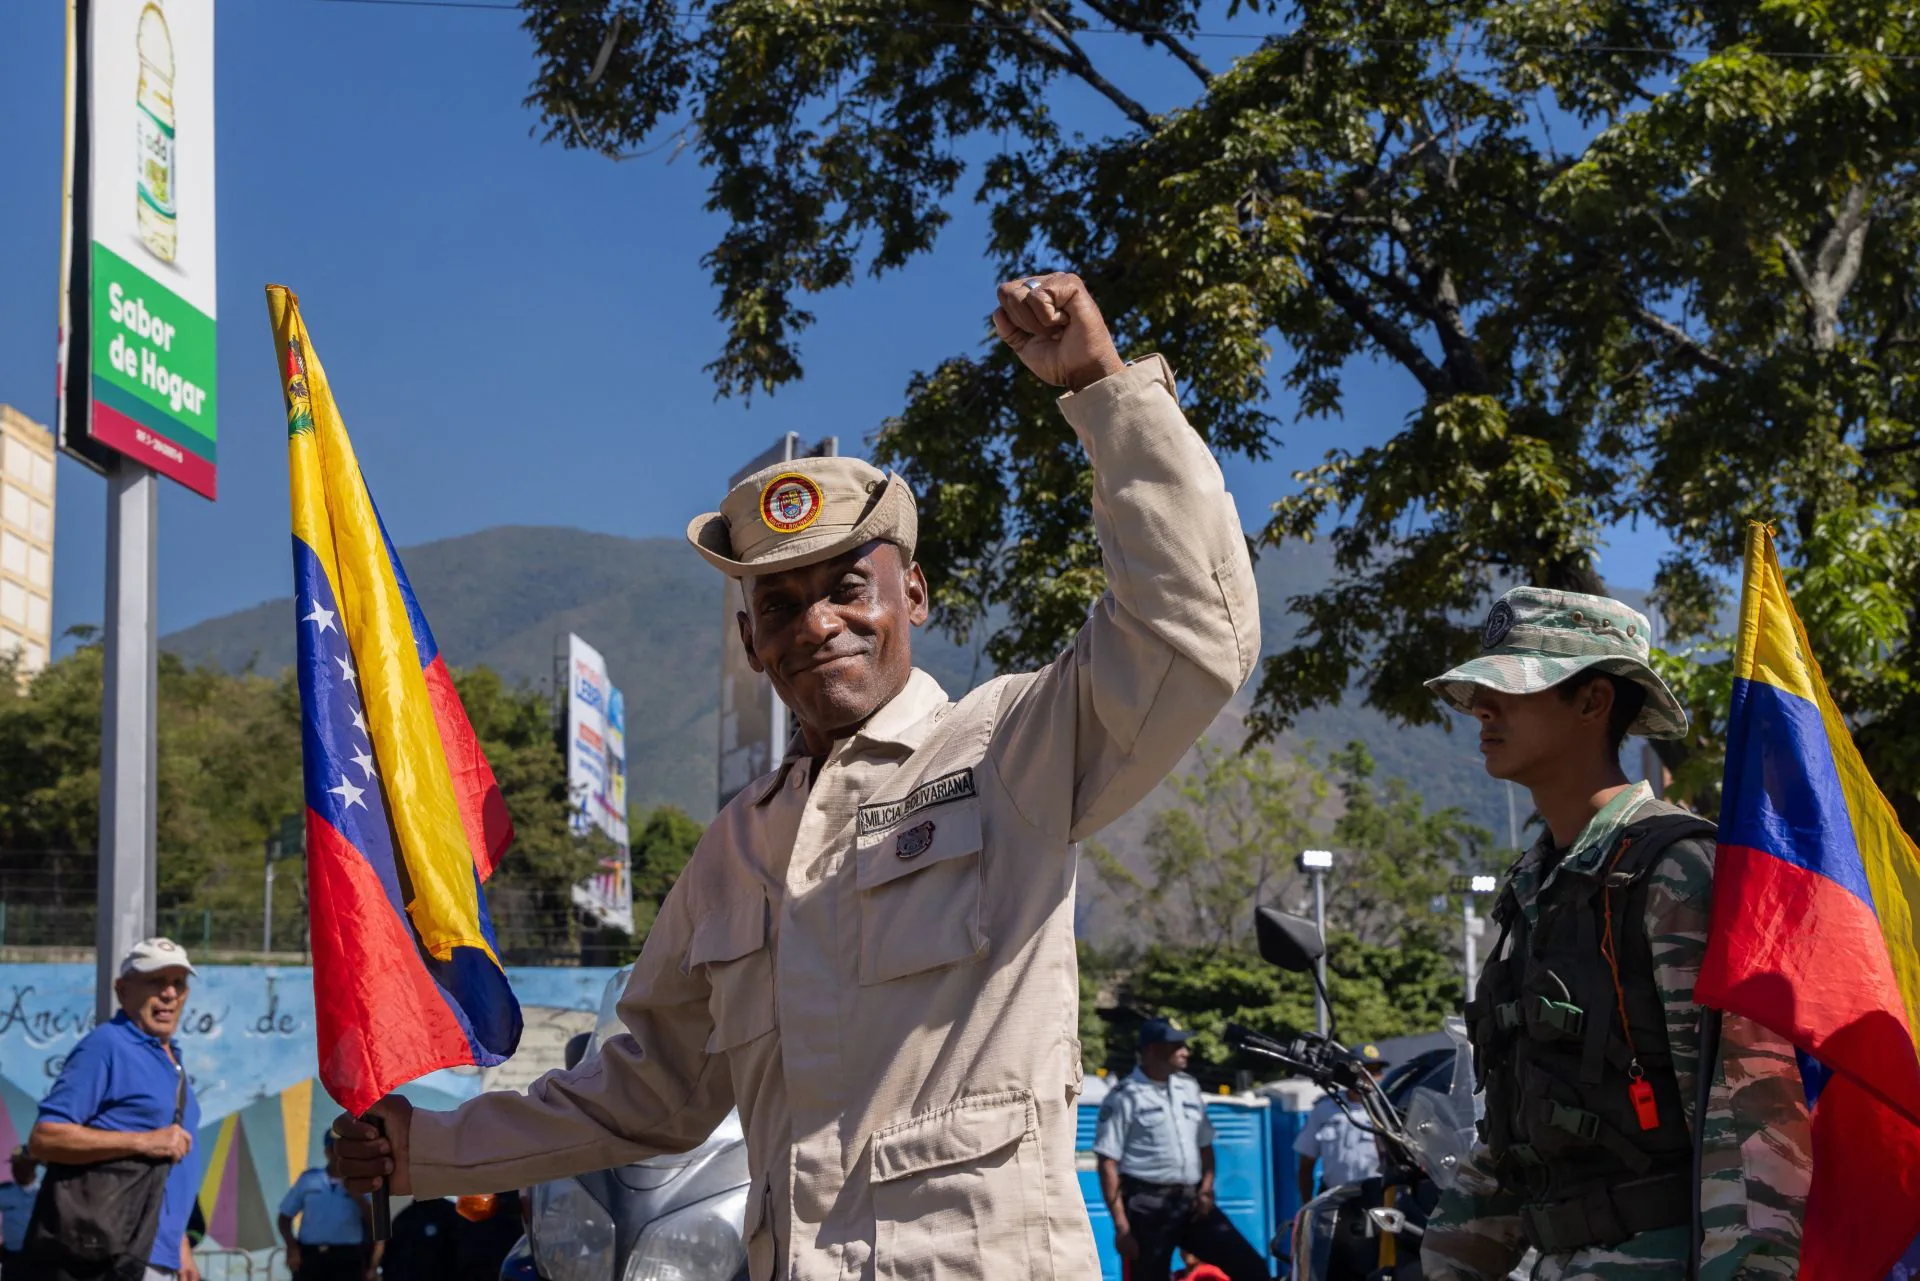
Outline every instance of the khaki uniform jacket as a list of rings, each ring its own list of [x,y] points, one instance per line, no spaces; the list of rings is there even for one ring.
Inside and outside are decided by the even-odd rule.
[[[737,1105],[754,1182],[746,1213],[751,1277],[819,1281],[1083,1280],[1099,1273],[1076,1173],[1074,1107],[1081,1083],[1073,909],[1078,842],[1123,814],[1167,774],[1249,675],[1259,649],[1255,589],[1241,524],[1213,457],[1179,412],[1168,367],[1153,356],[1060,401],[1094,466],[1094,512],[1110,587],[1068,651],[1041,672],[995,679],[955,703],[922,671],[858,733],[837,743],[810,785],[808,761],[794,757],[736,798],[711,825],[661,910],[618,1010],[628,1031],[571,1071],[546,1074],[524,1094],[487,1094],[450,1113],[414,1113],[409,1164],[416,1194],[439,1195],[522,1186],[692,1147]]]

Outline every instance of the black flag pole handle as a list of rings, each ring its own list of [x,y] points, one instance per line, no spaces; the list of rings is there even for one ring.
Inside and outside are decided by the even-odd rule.
[[[390,1239],[391,1229],[390,1183],[391,1175],[384,1175],[380,1184],[371,1194],[371,1237],[373,1242],[384,1242]],[[387,1131],[382,1118],[370,1112],[361,1119],[376,1129],[382,1137],[386,1137]]]

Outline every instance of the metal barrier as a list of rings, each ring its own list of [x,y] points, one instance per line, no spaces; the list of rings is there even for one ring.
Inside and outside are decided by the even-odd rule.
[[[203,1281],[291,1281],[283,1247],[276,1246],[266,1250],[245,1251],[219,1248],[203,1248],[194,1250],[194,1259]]]

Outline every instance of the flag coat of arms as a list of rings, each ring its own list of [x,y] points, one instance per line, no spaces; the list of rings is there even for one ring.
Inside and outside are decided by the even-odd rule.
[[[1695,999],[1764,1024],[1797,1046],[1812,1119],[1813,1170],[1802,1240],[1802,1281],[1884,1277],[1920,1229],[1920,976],[1920,855],[1870,775],[1828,690],[1787,592],[1769,530],[1753,527],[1746,555],[1709,938]]]
[[[288,415],[298,683],[301,698],[310,918],[320,1078],[329,1095],[356,1115],[400,1084],[446,1066],[498,1064],[514,1051],[521,1029],[520,1011],[505,976],[481,887],[505,853],[513,834],[503,799],[361,473],[328,383],[291,291],[271,285],[268,300]]]

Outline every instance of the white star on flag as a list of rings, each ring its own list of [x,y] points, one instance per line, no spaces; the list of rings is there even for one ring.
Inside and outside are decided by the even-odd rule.
[[[357,685],[357,674],[353,667],[349,658],[343,655],[337,655],[336,660],[342,668],[343,676],[348,683]]]
[[[364,734],[367,732],[367,726],[362,715],[362,711],[358,708],[354,708],[351,713],[354,726],[359,731]]]
[[[351,758],[362,769],[366,778],[371,779],[375,774],[373,767],[374,761],[363,748],[357,750],[356,754]]]
[[[323,634],[327,631],[334,629],[335,612],[325,609],[315,600],[312,611],[301,620],[318,623],[319,633]]]
[[[364,789],[356,787],[348,780],[343,777],[340,785],[332,789],[327,789],[330,794],[334,794],[342,797],[344,805],[349,808],[355,805],[365,806],[361,798],[364,794]]]

